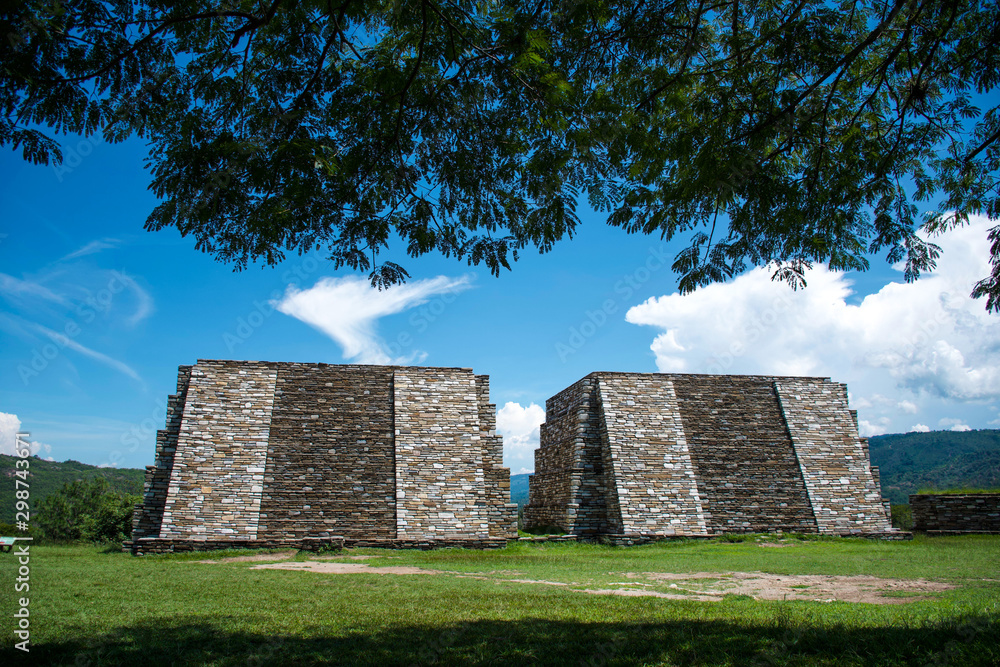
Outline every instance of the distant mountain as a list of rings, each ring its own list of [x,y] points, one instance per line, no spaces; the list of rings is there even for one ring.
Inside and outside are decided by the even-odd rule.
[[[511,475],[510,481],[511,495],[511,502],[522,506],[527,504],[528,500],[528,480],[531,474],[519,474],[515,475]]]
[[[30,494],[30,507],[35,511],[41,499],[62,488],[64,484],[78,479],[87,480],[97,476],[104,476],[115,490],[131,494],[141,494],[144,480],[145,470],[135,469],[101,468],[75,461],[54,462],[32,457],[30,459],[28,482]],[[13,524],[15,517],[15,476],[17,457],[0,454],[0,522]]]
[[[876,436],[869,438],[871,463],[879,468],[884,497],[895,503],[906,503],[910,494],[926,488],[945,490],[955,488],[1000,488],[1000,430],[977,430],[964,432],[938,431]]]

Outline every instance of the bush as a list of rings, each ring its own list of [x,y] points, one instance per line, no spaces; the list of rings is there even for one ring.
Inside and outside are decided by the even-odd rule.
[[[913,525],[912,512],[909,504],[893,504],[891,507],[891,525],[896,528],[907,531],[912,530]]]
[[[56,541],[68,541],[83,540],[95,542],[121,542],[131,535],[133,508],[142,499],[138,496],[116,492],[104,477],[95,477],[88,481],[78,480],[65,484],[62,489],[42,499],[38,505],[38,512],[34,520],[45,538]]]
[[[17,529],[16,524],[9,524],[4,522],[0,522],[0,536],[7,537],[30,537],[36,540],[40,539],[41,535],[35,524],[31,523],[28,531],[22,531]]]

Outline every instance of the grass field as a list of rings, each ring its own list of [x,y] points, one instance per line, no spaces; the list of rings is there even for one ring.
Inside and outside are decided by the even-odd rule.
[[[688,665],[1000,665],[1000,536],[918,537],[913,542],[878,542],[861,540],[752,538],[745,541],[685,541],[626,548],[570,543],[517,544],[498,551],[444,550],[430,552],[368,550],[290,555],[281,566],[341,569],[344,573],[255,568],[265,563],[222,560],[245,552],[134,557],[93,546],[32,546],[30,566],[31,653],[14,650],[15,581],[18,566],[13,554],[0,554],[0,585],[3,589],[2,664],[128,665],[449,664]],[[892,589],[882,596],[892,604],[784,599],[758,600],[745,594],[714,594],[713,601],[702,601],[704,592],[725,582],[730,572],[762,572],[777,575],[860,575],[951,584],[953,589],[925,592]],[[788,589],[806,595],[816,584],[804,577]],[[667,575],[699,572],[702,579],[686,581]],[[642,591],[634,597],[583,591]]]

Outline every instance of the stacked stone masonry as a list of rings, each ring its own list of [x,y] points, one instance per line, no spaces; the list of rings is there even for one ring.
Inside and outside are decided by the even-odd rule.
[[[672,383],[656,376],[639,377],[632,381],[623,375],[598,378],[597,393],[599,410],[603,419],[600,427],[604,477],[602,489],[615,488],[617,492],[609,494],[606,502],[609,532],[616,534],[700,534],[706,531],[706,516],[702,495],[697,486],[696,473],[690,453],[678,401]]]
[[[882,501],[877,470],[870,466],[867,441],[859,437],[854,414],[848,409],[846,387],[823,378],[615,373],[593,373],[548,400],[524,517],[526,528],[555,527],[580,536],[622,537],[623,543],[673,536],[702,536],[746,532],[786,532],[882,536],[892,536],[887,505]]]
[[[168,399],[166,428],[158,433],[155,464],[147,468],[143,505],[136,506],[130,550],[135,553],[235,547],[410,546],[425,548],[444,545],[497,547],[516,537],[516,505],[509,503],[509,471],[502,467],[502,442],[495,432],[495,407],[489,403],[489,378],[466,369],[279,363],[199,360],[196,365],[179,367],[177,394]]]
[[[982,493],[980,494],[919,494],[909,496],[915,531],[938,534],[977,533],[1000,534],[1000,493]]]

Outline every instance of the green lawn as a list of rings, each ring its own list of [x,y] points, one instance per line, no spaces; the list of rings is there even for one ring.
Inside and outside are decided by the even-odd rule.
[[[627,548],[572,543],[520,544],[496,551],[449,550],[419,551],[350,550],[326,562],[433,569],[441,574],[328,573],[251,568],[259,563],[200,563],[195,561],[233,556],[234,552],[135,557],[90,546],[31,547],[31,654],[13,650],[16,562],[12,554],[0,554],[0,584],[3,588],[3,663],[80,665],[485,664],[662,665],[822,664],[827,665],[1000,665],[1000,536],[925,537],[908,542],[786,539],[778,549],[774,538],[733,542],[675,542]],[[710,586],[731,572],[790,574],[861,575],[951,583],[956,588],[935,593],[889,592],[898,604],[774,600],[761,602],[745,595],[728,595],[709,602],[683,598],[687,592],[643,573],[720,573],[703,581]],[[593,595],[581,591],[632,588],[660,594],[678,594],[678,599]],[[316,560],[315,554],[299,553],[292,561]],[[807,583],[794,585],[794,591],[809,591]],[[355,561],[351,555],[377,556]]]

